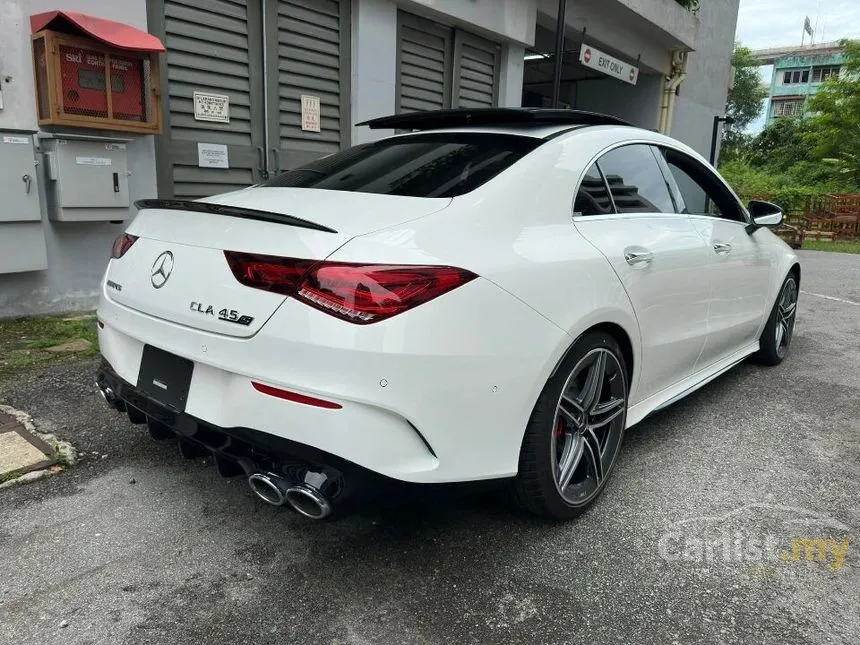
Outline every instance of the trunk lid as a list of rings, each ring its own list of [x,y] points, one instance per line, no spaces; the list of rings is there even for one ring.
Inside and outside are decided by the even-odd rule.
[[[139,238],[121,259],[111,259],[107,272],[105,290],[108,298],[127,307],[177,324],[227,336],[249,337],[257,333],[285,300],[285,296],[244,286],[236,280],[224,256],[224,250],[307,259],[322,260],[355,236],[428,215],[450,205],[450,198],[432,199],[300,188],[252,188],[195,202],[155,201],[140,202],[141,209],[126,232]]]

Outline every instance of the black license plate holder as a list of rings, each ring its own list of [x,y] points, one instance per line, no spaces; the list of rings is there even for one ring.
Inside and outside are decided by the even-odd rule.
[[[138,390],[152,398],[156,402],[169,407],[179,412],[184,412],[190,387],[194,365],[193,361],[180,357],[150,345],[145,345],[143,350],[137,385]]]

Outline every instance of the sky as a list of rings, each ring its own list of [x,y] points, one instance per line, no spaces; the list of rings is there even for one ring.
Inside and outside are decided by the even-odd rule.
[[[800,45],[804,20],[807,15],[812,25],[816,29],[815,42],[835,41],[844,38],[860,38],[860,0],[741,0],[736,35],[736,40],[753,49],[792,45]],[[763,81],[770,85],[772,66],[759,68]],[[753,132],[760,130],[764,122],[764,113],[748,129]],[[804,42],[809,42],[809,35],[804,35]]]

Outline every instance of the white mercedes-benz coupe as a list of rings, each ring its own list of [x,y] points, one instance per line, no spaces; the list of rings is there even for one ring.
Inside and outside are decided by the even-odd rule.
[[[272,505],[287,504],[308,517],[325,518],[367,473],[417,484],[507,479],[524,508],[549,518],[573,518],[597,497],[611,475],[626,429],[696,389],[754,353],[766,365],[781,363],[791,342],[800,280],[798,257],[770,229],[782,221],[780,208],[764,201],[745,205],[700,154],[671,138],[598,114],[562,110],[488,109],[429,112],[378,118],[361,125],[402,132],[313,161],[246,189],[201,200],[144,200],[127,230],[116,240],[104,279],[98,313],[102,364],[96,382],[108,403],[158,438],[177,437],[184,456],[212,455],[220,474],[245,476],[256,495]]]

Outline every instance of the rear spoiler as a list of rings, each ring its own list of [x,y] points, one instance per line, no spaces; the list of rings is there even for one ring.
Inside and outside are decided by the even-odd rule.
[[[134,202],[135,207],[139,210],[146,209],[164,209],[213,214],[283,224],[325,232],[338,233],[334,229],[306,220],[289,215],[240,207],[197,201],[169,199],[145,199]]]

